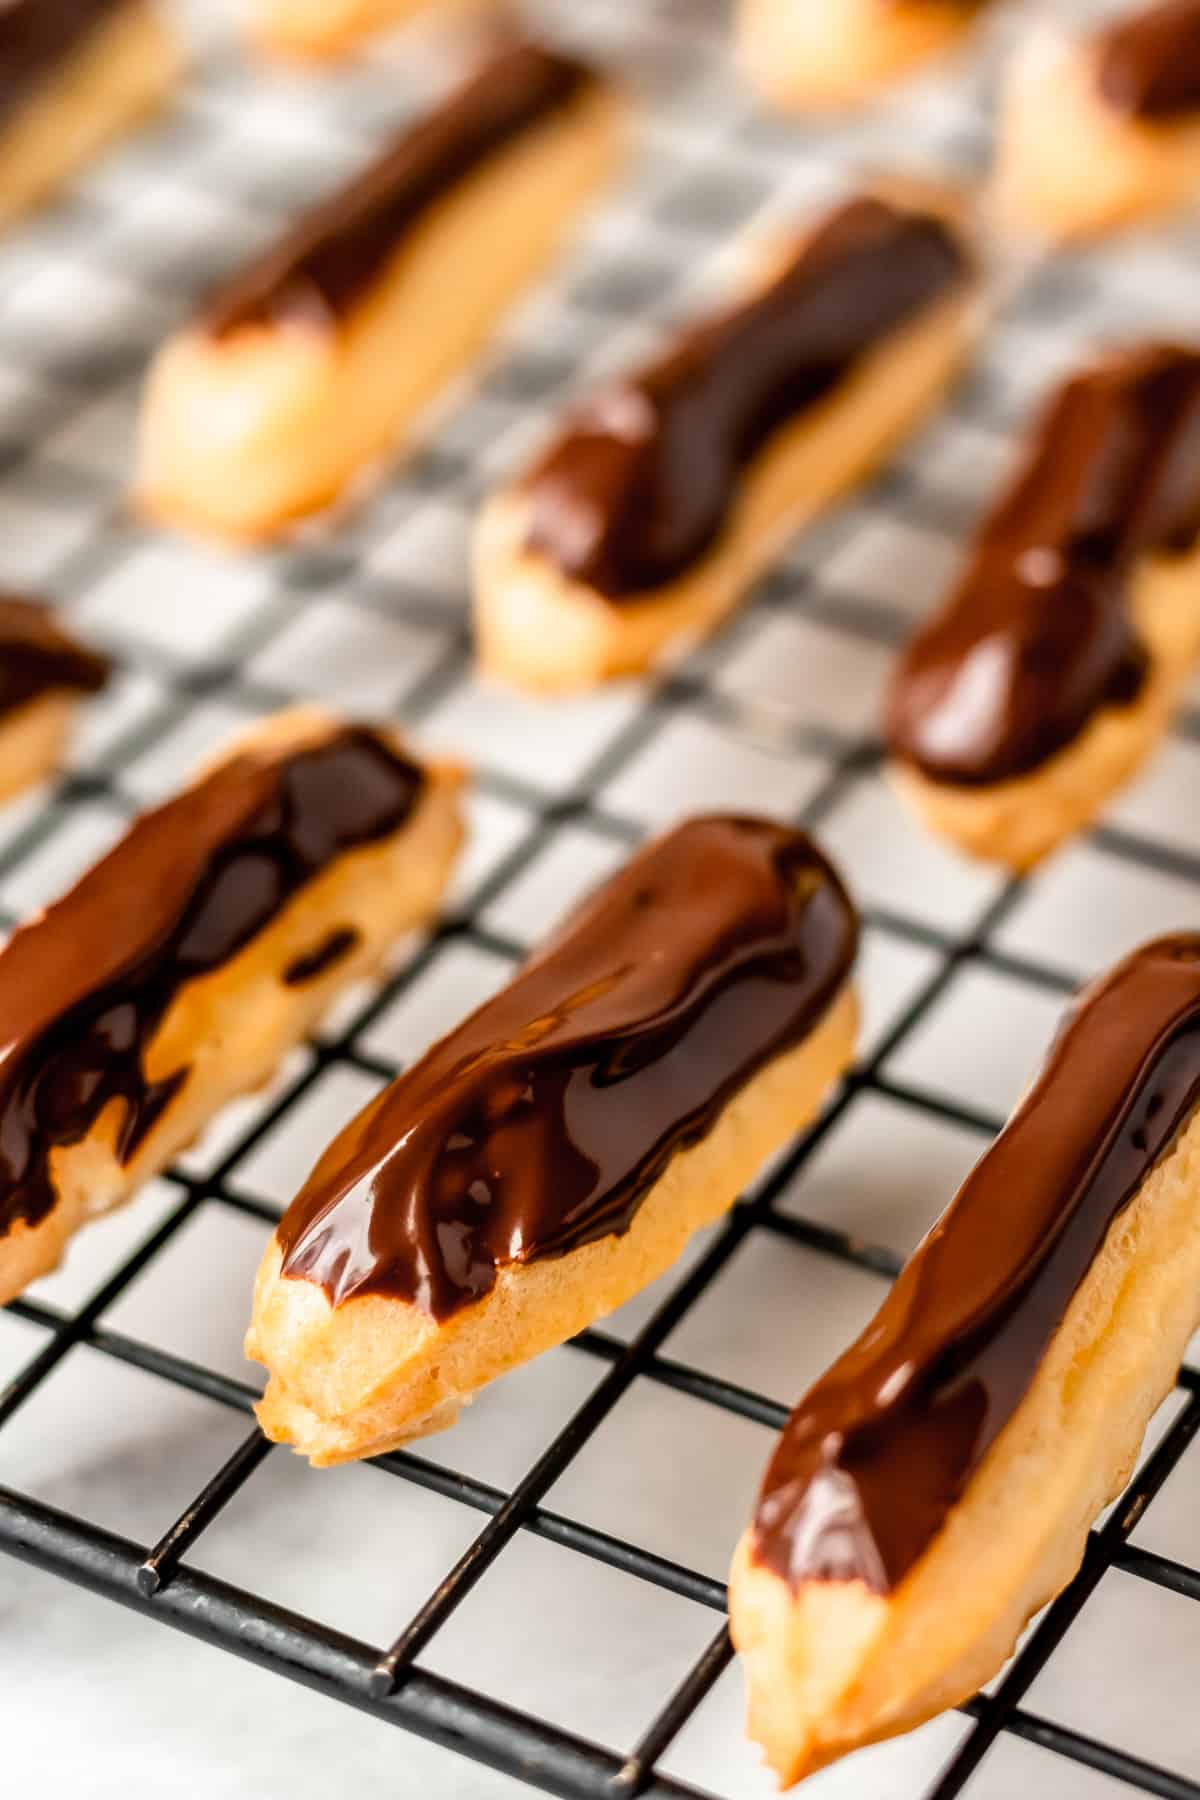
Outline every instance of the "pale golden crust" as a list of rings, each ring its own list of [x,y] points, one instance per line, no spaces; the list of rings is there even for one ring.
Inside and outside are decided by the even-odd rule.
[[[727,1209],[769,1155],[812,1118],[853,1055],[858,1009],[852,992],[845,987],[805,1043],[774,1060],[737,1095],[702,1142],[676,1156],[642,1204],[629,1230],[560,1257],[503,1270],[489,1296],[440,1323],[416,1306],[389,1297],[365,1296],[334,1309],[316,1284],[281,1277],[279,1248],[273,1240],[260,1270],[246,1354],[272,1371],[258,1417],[269,1437],[293,1445],[319,1467],[375,1454],[450,1425],[477,1390],[506,1371],[563,1341],[621,1304],[671,1265],[692,1233]]]
[[[612,89],[596,83],[543,124],[526,132],[438,202],[405,236],[400,252],[346,317],[325,329],[302,324],[248,325],[217,339],[197,324],[168,341],[152,367],[144,396],[136,500],[143,511],[171,526],[237,542],[265,539],[347,497],[351,485],[412,442],[426,409],[481,348],[507,307],[547,264],[579,212],[615,166],[620,138],[620,105]]]
[[[858,1747],[907,1730],[971,1695],[1002,1666],[1026,1620],[1066,1584],[1078,1566],[1091,1522],[1129,1479],[1148,1420],[1173,1383],[1186,1345],[1200,1321],[1200,1123],[1197,1116],[1118,1219],[1066,1313],[1027,1395],[987,1455],[941,1533],[893,1593],[878,1597],[859,1584],[804,1582],[794,1594],[775,1573],[755,1562],[749,1532],[736,1550],[730,1588],[732,1630],[742,1656],[749,1691],[749,1729],[785,1785]]]
[[[347,53],[364,40],[401,23],[436,4],[434,0],[253,0],[250,25],[258,42],[271,53],[285,58],[305,61],[331,59]],[[448,0],[435,0],[443,8],[448,4]]]
[[[740,0],[737,30],[738,59],[748,79],[773,105],[794,110],[831,110],[861,104],[921,64],[957,45],[976,22],[966,8],[949,0],[907,0],[900,6],[893,0]]]
[[[1200,121],[1150,124],[1108,108],[1097,88],[1094,53],[1087,44],[1047,35],[1033,41],[1014,64],[1001,109],[994,190],[995,216],[1006,229],[1053,242],[1091,238],[1200,202]]]
[[[165,102],[180,77],[183,59],[175,39],[156,6],[148,3],[120,7],[38,88],[0,130],[0,224],[6,223],[48,197],[108,143]]]
[[[795,532],[865,479],[943,394],[974,342],[983,307],[974,283],[930,309],[862,360],[832,398],[777,433],[743,472],[727,524],[717,544],[681,577],[644,595],[615,603],[564,574],[540,553],[527,549],[528,504],[519,484],[494,496],[480,516],[473,552],[476,642],[481,668],[496,679],[540,693],[568,692],[647,669],[712,631],[733,610]],[[897,198],[933,205],[958,220],[959,204],[943,191],[907,183],[896,187]]]
[[[50,1164],[59,1202],[44,1221],[31,1228],[19,1221],[0,1241],[0,1304],[57,1264],[70,1237],[85,1223],[122,1204],[196,1137],[223,1104],[266,1083],[290,1048],[305,1036],[337,993],[376,968],[398,936],[426,920],[437,905],[460,845],[457,769],[434,766],[417,808],[397,833],[340,858],[297,894],[275,921],[228,964],[182,988],[148,1047],[145,1070],[152,1081],[188,1065],[190,1076],[128,1163],[120,1163],[114,1149],[124,1103],[114,1100],[80,1144],[51,1151]],[[248,732],[227,750],[318,744],[338,727],[336,721],[315,709],[296,709]],[[359,932],[356,948],[321,974],[300,986],[285,986],[281,977],[290,964],[342,927]]]
[[[1150,655],[1150,672],[1132,705],[1107,708],[1091,720],[1077,739],[1030,774],[984,787],[964,787],[935,781],[915,767],[893,762],[890,773],[900,793],[931,831],[950,840],[966,853],[1020,871],[1028,869],[1096,818],[1116,790],[1137,771],[1161,740],[1200,655],[1200,546],[1189,554],[1167,558],[1145,558],[1135,572],[1129,598],[1138,638]]]

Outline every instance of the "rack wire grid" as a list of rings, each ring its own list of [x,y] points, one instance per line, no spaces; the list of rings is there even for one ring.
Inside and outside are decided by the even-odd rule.
[[[149,802],[240,723],[301,695],[402,719],[476,764],[471,845],[449,914],[380,987],[353,995],[265,1095],[238,1106],[131,1209],[81,1236],[64,1267],[0,1315],[0,1546],[8,1757],[46,1682],[69,1683],[81,1755],[99,1757],[107,1720],[122,1721],[121,1792],[139,1780],[126,1709],[160,1664],[176,1756],[215,1793],[271,1790],[284,1740],[344,1780],[379,1781],[381,1737],[340,1709],[281,1710],[285,1684],[250,1677],[238,1753],[249,1787],[218,1771],[207,1746],[236,1693],[222,1659],[150,1639],[153,1619],[417,1735],[383,1765],[402,1791],[494,1797],[524,1784],[572,1799],[768,1792],[741,1735],[740,1690],[724,1622],[724,1569],[787,1405],[876,1308],[886,1281],[1003,1118],[1076,982],[1155,929],[1195,923],[1200,872],[1200,713],[1186,713],[1151,775],[1033,881],[1003,881],[924,840],[888,796],[874,730],[892,647],[938,593],[1034,394],[1089,343],[1190,322],[1199,239],[1192,229],[1033,270],[1017,289],[949,407],[868,491],[806,537],[723,635],[656,683],[541,707],[476,686],[470,669],[465,551],[472,510],[582,379],[629,356],[654,327],[723,275],[742,228],[799,214],[855,164],[925,161],[970,172],[983,164],[996,48],[857,121],[821,129],[766,118],[732,79],[717,0],[565,0],[550,21],[632,74],[649,105],[636,165],[561,271],[511,320],[472,384],[453,395],[424,448],[340,529],[256,558],[222,559],[144,530],[123,510],[140,372],[153,345],[206,287],[435,89],[439,54],[432,39],[407,38],[398,58],[313,84],[242,62],[216,30],[179,109],[104,161],[63,202],[0,247],[0,530],[6,581],[46,588],[123,666],[112,695],[94,709],[65,780],[0,816],[0,906],[9,924],[66,884]],[[365,1466],[313,1475],[253,1427],[254,1383],[239,1351],[253,1268],[279,1211],[332,1131],[400,1066],[500,981],[571,896],[612,868],[639,836],[688,809],[762,807],[817,827],[866,906],[862,1058],[813,1130],[649,1294],[484,1395],[454,1432]],[[1090,1536],[1082,1568],[990,1690],[959,1712],[815,1778],[819,1796],[1097,1795],[1127,1787],[1180,1800],[1200,1797],[1200,1744],[1192,1698],[1200,1656],[1199,1368],[1187,1365],[1129,1488]],[[61,1577],[142,1616],[95,1608],[48,1577]]]

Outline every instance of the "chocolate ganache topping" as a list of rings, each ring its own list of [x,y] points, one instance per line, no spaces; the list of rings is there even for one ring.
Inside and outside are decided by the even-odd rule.
[[[1119,20],[1098,35],[1096,42],[1097,87],[1104,99],[1112,108],[1149,122],[1177,123],[1200,110],[1200,0],[1165,0]]]
[[[505,1266],[558,1255],[629,1228],[643,1200],[676,1151],[704,1137],[729,1099],[769,1060],[800,1041],[821,1018],[849,971],[857,944],[857,918],[836,874],[803,833],[754,818],[715,816],[690,821],[648,847],[577,909],[504,990],[444,1039],[352,1122],[328,1150],[278,1228],[283,1275],[317,1282],[335,1305],[370,1292],[397,1296],[441,1319],[488,1293]]]
[[[48,1162],[51,1149],[80,1142],[114,1098],[124,1104],[116,1148],[128,1162],[188,1076],[186,1065],[154,1081],[145,1072],[145,1054],[179,989],[227,963],[280,914],[290,899],[341,854],[388,835],[407,819],[423,788],[423,773],[367,729],[351,727],[305,749],[237,755],[164,806],[136,821],[124,838],[68,895],[14,935],[0,956],[0,1236],[20,1220],[35,1225],[53,1209],[55,1198]]]
[[[1147,660],[1127,604],[1131,576],[1140,556],[1178,554],[1192,547],[1200,530],[1200,351],[1155,344],[1115,354],[1067,382],[1047,408],[1017,479],[982,527],[966,570],[947,604],[911,641],[894,676],[887,705],[886,734],[892,752],[943,784],[985,785],[1028,773],[1075,739],[1098,710],[1134,701],[1143,683]]]
[[[1200,933],[1163,938],[1140,949],[1079,997],[1029,1094],[910,1260],[871,1325],[798,1405],[786,1426],[764,1481],[755,1523],[754,1555],[795,1587],[805,1580],[861,1581],[878,1594],[893,1590],[934,1540],[971,1476],[1025,1396],[1074,1295],[1117,1219],[1159,1161],[1169,1153],[1200,1099]]]
[[[310,951],[295,958],[284,971],[283,980],[285,986],[302,986],[312,981],[352,953],[360,943],[360,934],[355,928],[339,927],[333,929]]]
[[[584,65],[532,43],[517,43],[501,49],[430,114],[400,135],[362,175],[308,213],[275,249],[210,300],[201,323],[218,338],[250,325],[292,320],[321,328],[345,314],[403,246],[404,237],[437,202],[525,132],[539,126],[580,97],[596,78]]]
[[[0,117],[29,99],[31,90],[74,52],[81,42],[109,16],[135,4],[138,0],[9,0],[0,6]]]
[[[93,693],[102,689],[112,671],[107,659],[82,647],[61,630],[48,606],[17,596],[0,594],[0,717],[53,692]]]
[[[605,387],[585,403],[525,481],[530,516],[526,543],[570,576],[614,600],[635,597],[673,578],[703,555],[719,535],[734,501],[740,472],[777,430],[830,396],[858,361],[919,311],[964,281],[971,269],[967,251],[951,225],[935,213],[911,210],[874,197],[858,197],[834,211],[763,291],[688,331],[663,357],[638,374]]]

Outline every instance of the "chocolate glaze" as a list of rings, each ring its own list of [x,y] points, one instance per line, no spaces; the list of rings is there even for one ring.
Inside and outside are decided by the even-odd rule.
[[[0,957],[0,1237],[20,1219],[33,1226],[50,1213],[56,1198],[48,1160],[52,1149],[81,1141],[113,1099],[122,1105],[116,1149],[128,1162],[188,1076],[186,1065],[151,1080],[144,1065],[158,1027],[184,984],[219,969],[273,922],[293,896],[341,854],[396,831],[410,814],[423,787],[423,773],[368,730],[350,727],[305,750],[247,752],[219,766],[201,782],[135,823],[125,837],[66,897],[14,935]]]
[[[759,819],[715,816],[692,820],[645,849],[583,904],[503,991],[436,1046],[352,1122],[328,1150],[278,1228],[284,1275],[318,1283],[335,1306],[365,1293],[396,1295],[441,1319],[490,1292],[502,1268],[564,1253],[629,1228],[645,1196],[676,1152],[706,1135],[728,1100],[769,1060],[800,1041],[819,1020],[848,974],[858,939],[854,911],[834,871],[803,833]]]
[[[1119,20],[1097,35],[1096,46],[1098,90],[1112,108],[1148,122],[1177,123],[1200,109],[1200,0],[1165,0]]]
[[[1200,351],[1154,344],[1113,355],[1065,384],[1048,407],[1017,478],[983,526],[966,569],[946,605],[910,642],[893,679],[887,706],[886,735],[892,752],[942,784],[983,785],[1029,773],[1075,739],[1099,710],[1135,699],[1148,665],[1126,602],[1131,574],[1140,556],[1178,553],[1193,547],[1200,527]]]
[[[315,979],[354,951],[361,940],[356,928],[340,927],[332,930],[313,950],[294,959],[284,971],[283,980],[285,986],[301,986]]]
[[[94,693],[103,687],[112,671],[108,659],[81,646],[60,629],[48,607],[17,596],[0,594],[0,717],[53,692]]]
[[[73,53],[87,35],[120,9],[135,4],[137,0],[9,0],[0,7],[0,116],[13,110],[30,97],[30,91]]]
[[[580,409],[525,481],[529,518],[527,545],[569,575],[613,600],[636,596],[673,578],[703,555],[719,535],[734,501],[740,472],[774,432],[829,396],[860,358],[919,311],[961,283],[970,271],[966,250],[948,222],[933,213],[914,212],[873,197],[859,197],[833,211],[764,290],[688,331],[659,361],[597,393]]]
[[[291,321],[323,329],[346,313],[399,250],[424,213],[492,157],[575,101],[595,78],[583,65],[531,43],[505,46],[437,108],[399,136],[365,172],[302,218],[280,245],[211,299],[201,322],[217,338],[249,325]]]
[[[878,1594],[893,1590],[933,1541],[985,1454],[1023,1400],[1072,1299],[1118,1217],[1172,1146],[1200,1099],[1200,933],[1167,937],[1138,950],[1078,999],[1031,1091],[906,1266],[871,1325],[798,1405],[787,1425],[765,1477],[754,1529],[754,1556],[794,1586],[806,1580],[861,1581]]]

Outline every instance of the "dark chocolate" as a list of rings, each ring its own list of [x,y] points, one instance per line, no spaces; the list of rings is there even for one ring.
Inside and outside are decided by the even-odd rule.
[[[1049,405],[1015,481],[981,529],[964,573],[945,607],[909,642],[887,698],[886,734],[892,753],[942,784],[986,785],[1029,773],[1074,740],[1100,710],[1131,703],[1140,693],[1148,662],[1126,600],[1138,558],[1189,551],[1200,532],[1200,351],[1154,344],[1115,354],[1067,382]]]
[[[1057,1038],[1033,1088],[908,1263],[870,1326],[798,1405],[785,1428],[764,1481],[754,1528],[754,1555],[795,1587],[805,1580],[859,1581],[878,1594],[892,1591],[932,1543],[985,1455],[1024,1398],[1075,1294],[1119,1216],[1178,1138],[1200,1099],[1200,934],[1166,937],[1133,953],[1100,984],[1084,991]]]
[[[1149,123],[1178,124],[1200,110],[1200,0],[1166,0],[1120,19],[1098,34],[1095,47],[1098,90],[1107,104],[1114,109]]]
[[[834,210],[763,291],[687,331],[658,362],[603,389],[583,405],[525,481],[530,516],[526,544],[571,577],[613,600],[636,597],[676,576],[701,557],[718,538],[735,500],[740,472],[776,431],[829,397],[861,358],[920,311],[965,281],[971,267],[963,242],[944,218],[862,196]]]
[[[311,951],[295,958],[284,971],[283,980],[285,986],[302,986],[322,975],[355,950],[360,942],[360,934],[355,928],[341,927],[334,929]]]
[[[17,596],[0,594],[0,716],[9,714],[28,704],[56,692],[95,693],[105,685],[111,673],[110,661],[75,642],[58,625],[49,607]]]
[[[136,0],[6,0],[0,7],[0,117],[11,112],[31,98],[37,87],[80,48],[87,36],[114,14],[136,3]]]
[[[199,783],[136,822],[120,842],[68,895],[14,935],[0,956],[0,1237],[21,1220],[35,1226],[56,1203],[48,1159],[53,1148],[79,1143],[114,1099],[122,1104],[116,1151],[128,1162],[189,1075],[186,1064],[151,1081],[144,1064],[154,1036],[174,998],[187,983],[218,970],[273,922],[293,896],[340,855],[398,830],[423,791],[424,774],[366,728],[349,727],[304,750],[247,752],[221,765]]]
[[[404,1074],[343,1131],[322,1159],[278,1228],[284,1276],[317,1282],[336,1306],[364,1294],[386,1294],[414,1303],[441,1320],[488,1293],[504,1267],[556,1256],[629,1229],[646,1195],[677,1151],[705,1137],[728,1101],[766,1062],[802,1040],[824,1013],[849,972],[858,939],[855,913],[834,871],[804,834],[761,819],[715,816],[690,821],[645,849],[583,904],[503,990]]]
[[[438,107],[400,135],[366,171],[302,218],[280,245],[211,299],[201,319],[206,330],[217,338],[250,325],[291,321],[324,329],[344,316],[402,247],[405,235],[458,183],[580,97],[595,78],[585,66],[535,44],[506,45]],[[456,272],[447,270],[447,281],[452,287]]]

